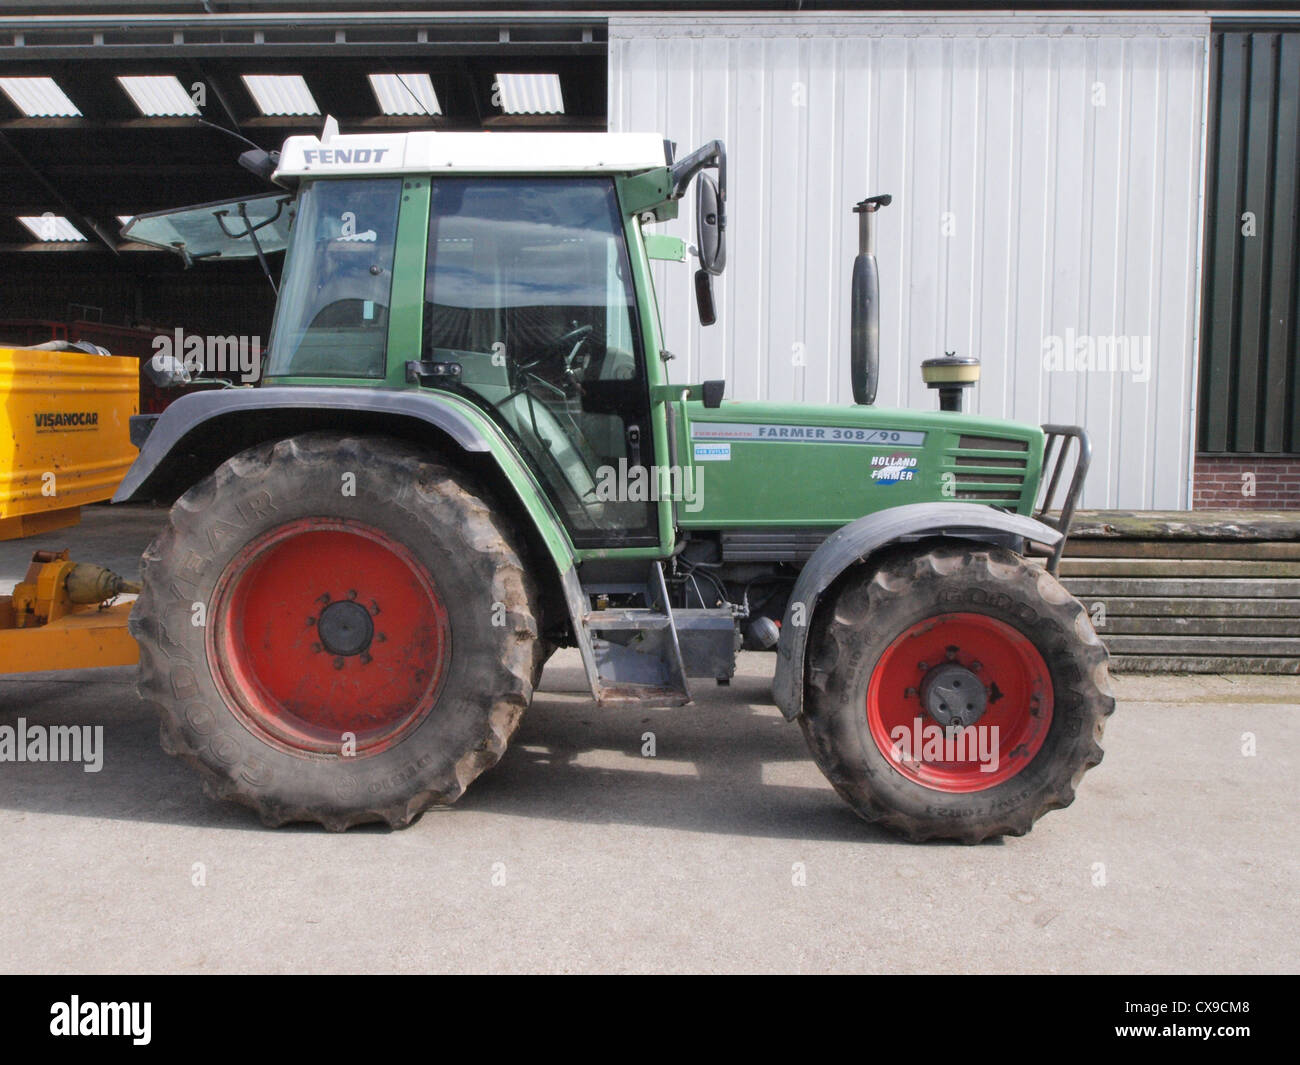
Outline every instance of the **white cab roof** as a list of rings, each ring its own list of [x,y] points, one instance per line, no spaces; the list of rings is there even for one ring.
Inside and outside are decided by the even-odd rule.
[[[419,132],[295,137],[286,139],[275,176],[308,177],[362,174],[462,172],[529,173],[545,172],[634,173],[666,165],[664,139],[657,133],[518,132]]]

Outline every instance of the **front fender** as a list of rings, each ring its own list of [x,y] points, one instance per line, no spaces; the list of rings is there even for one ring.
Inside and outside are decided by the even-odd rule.
[[[1053,548],[1062,538],[1061,532],[1031,517],[999,511],[983,505],[957,502],[909,504],[865,516],[838,529],[816,550],[802,570],[790,596],[782,626],[773,689],[774,701],[787,719],[794,720],[802,711],[807,637],[819,600],[827,588],[848,568],[859,563],[886,545],[929,537],[942,536],[1020,548],[1025,540]],[[795,609],[801,609],[801,624],[794,624]]]

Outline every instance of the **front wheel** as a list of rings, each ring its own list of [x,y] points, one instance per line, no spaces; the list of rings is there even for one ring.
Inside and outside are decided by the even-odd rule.
[[[314,820],[335,831],[370,820],[402,827],[430,805],[454,802],[473,779],[499,759],[533,693],[542,658],[536,594],[519,550],[488,498],[461,475],[408,445],[391,440],[307,434],[258,446],[233,457],[175,502],[168,524],[143,556],[142,593],[129,622],[141,652],[140,692],[161,716],[163,747],[197,767],[210,793],[253,807],[267,824]]]
[[[1103,758],[1100,742],[1106,717],[1114,710],[1105,651],[1082,606],[1047,571],[1004,549],[942,546],[929,551],[897,554],[876,569],[849,573],[818,612],[810,638],[807,698],[800,720],[814,759],[837,791],[865,820],[878,822],[914,840],[949,839],[970,843],[1005,834],[1022,835],[1047,811],[1069,805],[1082,775]]]

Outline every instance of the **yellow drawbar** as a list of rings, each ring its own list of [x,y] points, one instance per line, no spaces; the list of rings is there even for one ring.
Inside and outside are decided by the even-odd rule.
[[[138,362],[136,358],[22,349],[0,348],[0,540],[17,538],[73,525],[79,520],[79,506],[110,498],[137,454],[129,439],[129,417],[138,411]]]

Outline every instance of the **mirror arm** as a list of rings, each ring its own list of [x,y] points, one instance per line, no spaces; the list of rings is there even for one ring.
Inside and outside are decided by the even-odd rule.
[[[672,182],[670,199],[678,199],[683,196],[691,180],[701,170],[714,165],[718,170],[719,198],[724,204],[726,197],[726,156],[723,141],[715,139],[681,159],[670,167],[670,178]]]

